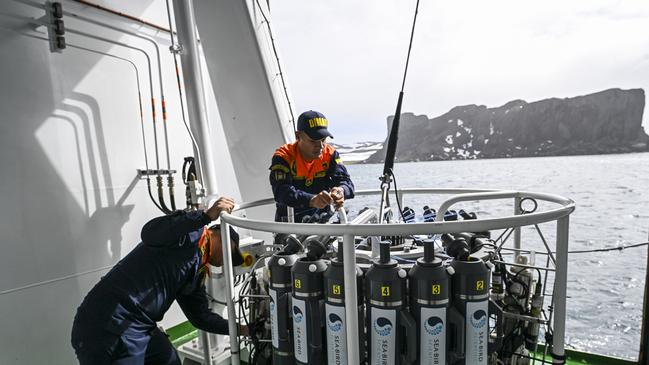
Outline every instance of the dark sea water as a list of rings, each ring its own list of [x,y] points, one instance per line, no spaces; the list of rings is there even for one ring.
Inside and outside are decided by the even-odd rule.
[[[649,241],[649,153],[631,154],[453,161],[397,163],[395,169],[397,188],[487,188],[551,193],[574,199],[577,208],[570,218],[569,250],[583,250],[627,245]],[[647,246],[619,251],[569,255],[566,345],[576,349],[633,359],[637,358],[639,349],[645,272],[647,263]],[[349,165],[348,167],[358,190],[378,189],[382,165]],[[470,202],[456,207],[477,212],[482,218],[508,215],[513,211],[511,201]],[[421,218],[423,204],[438,207],[445,197],[413,195],[404,197],[404,205],[412,207]],[[545,250],[534,227],[525,227],[522,234],[522,246],[540,251]],[[347,204],[354,216],[362,206],[377,207],[380,197],[355,198]],[[539,227],[554,250],[555,223],[544,223]],[[541,204],[540,209],[549,208],[551,204]],[[545,264],[540,259],[537,255],[537,264]]]

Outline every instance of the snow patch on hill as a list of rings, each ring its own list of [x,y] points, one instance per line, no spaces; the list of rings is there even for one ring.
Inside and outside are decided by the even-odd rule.
[[[357,142],[359,143],[347,144],[331,144],[339,153],[344,163],[350,164],[357,163],[361,162],[365,160],[371,155],[383,147],[383,142]]]

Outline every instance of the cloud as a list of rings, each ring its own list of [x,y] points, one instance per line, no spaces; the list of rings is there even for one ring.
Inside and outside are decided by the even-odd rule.
[[[461,0],[452,2],[421,1],[402,110],[434,117],[457,105],[478,104],[497,106],[514,99],[533,101],[545,98],[577,96],[613,87],[632,88],[648,88],[649,78],[646,50],[649,46],[649,2],[604,0],[548,1],[532,3],[509,0],[494,2]],[[311,108],[319,110],[330,118],[337,142],[353,142],[363,140],[383,140],[386,135],[386,117],[394,113],[403,74],[415,1],[392,0],[307,2],[295,0],[271,1],[272,21],[287,76],[298,111]]]

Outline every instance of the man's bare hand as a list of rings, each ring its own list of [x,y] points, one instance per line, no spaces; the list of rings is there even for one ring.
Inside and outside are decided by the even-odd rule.
[[[230,214],[234,208],[235,204],[234,198],[226,197],[220,197],[212,206],[205,210],[205,213],[209,216],[211,220],[215,220],[219,217],[221,212],[224,211]]]
[[[309,206],[312,207],[320,209],[324,209],[325,207],[333,202],[332,196],[327,191],[323,191],[311,198],[310,203],[309,201]]]
[[[250,336],[250,332],[248,326],[240,324],[239,325],[239,335],[242,336]]]
[[[342,187],[332,187],[330,191],[330,196],[332,197],[334,205],[336,209],[340,208],[344,203],[344,191]]]

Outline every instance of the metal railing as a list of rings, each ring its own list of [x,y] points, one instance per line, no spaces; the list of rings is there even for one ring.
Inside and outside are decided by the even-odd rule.
[[[452,195],[439,206],[437,220],[433,222],[405,224],[401,223],[363,224],[344,223],[346,219],[341,218],[341,224],[320,224],[286,223],[243,218],[225,212],[221,214],[222,238],[225,242],[229,241],[229,225],[252,230],[276,233],[308,235],[343,236],[344,273],[355,273],[356,252],[354,245],[355,236],[402,236],[418,234],[436,234],[466,232],[478,232],[511,228],[515,230],[514,245],[516,249],[520,249],[520,227],[556,221],[557,225],[556,244],[555,287],[553,298],[554,313],[553,354],[556,363],[563,363],[561,359],[565,356],[564,347],[566,308],[567,261],[568,249],[569,217],[576,207],[573,200],[552,194],[533,192],[480,189],[400,189],[401,195]],[[513,199],[515,215],[496,218],[443,222],[443,213],[459,202],[497,199]],[[357,301],[355,280],[345,280],[344,284],[347,322],[346,320],[348,359],[353,363],[359,363],[359,345]],[[230,346],[233,364],[239,364],[239,350],[240,346],[236,330],[233,290],[233,271],[231,259],[231,246],[222,244],[224,265],[226,296],[230,326]],[[519,204],[526,198],[557,204],[556,208],[523,214]],[[241,204],[237,211],[275,203],[272,198]],[[381,190],[356,191],[355,196],[380,195]]]

